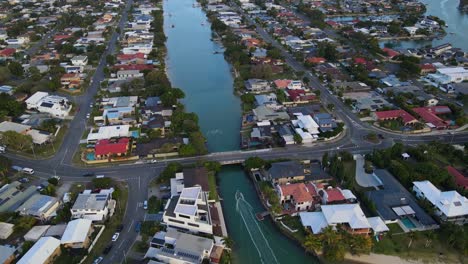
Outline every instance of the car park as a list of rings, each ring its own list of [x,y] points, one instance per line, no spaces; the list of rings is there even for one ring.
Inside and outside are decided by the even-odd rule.
[[[120,233],[116,232],[112,237],[112,241],[114,242],[118,240]]]

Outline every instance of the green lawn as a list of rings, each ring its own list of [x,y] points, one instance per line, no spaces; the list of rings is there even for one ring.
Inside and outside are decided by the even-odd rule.
[[[218,201],[219,199],[219,197],[217,191],[216,178],[215,173],[210,171],[209,173],[208,171],[208,177],[209,193],[209,199],[212,200]]]
[[[457,252],[440,239],[435,231],[429,231],[408,233],[404,233],[398,224],[391,224],[387,226],[391,229],[390,230],[387,235],[383,237],[381,241],[377,242],[374,240],[373,252],[388,255],[395,255],[407,259],[420,259],[424,261],[432,261],[437,260],[443,263],[458,263],[463,257]],[[439,256],[439,252],[444,255]]]

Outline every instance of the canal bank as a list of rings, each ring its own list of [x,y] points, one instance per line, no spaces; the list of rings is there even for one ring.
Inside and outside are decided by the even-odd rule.
[[[435,46],[450,42],[454,47],[463,49],[466,52],[468,52],[468,34],[466,34],[468,23],[468,14],[460,11],[458,7],[460,1],[452,0],[421,0],[419,1],[425,4],[427,9],[425,15],[429,15],[436,16],[445,21],[447,26],[445,30],[447,34],[443,37],[439,39],[427,40],[415,40],[393,41],[382,41],[380,42],[382,46],[386,43],[390,43],[396,48],[421,48],[430,45]]]
[[[167,38],[167,55],[166,62],[168,75],[173,86],[182,89],[186,95],[184,101],[187,111],[194,112],[199,116],[199,123],[202,131],[207,139],[208,148],[210,152],[233,150],[239,150],[239,135],[241,116],[241,101],[233,94],[233,78],[231,74],[229,65],[221,54],[216,53],[223,49],[219,44],[211,41],[212,33],[205,14],[200,7],[194,7],[196,2],[192,0],[170,0],[164,1],[165,19],[165,31]],[[223,199],[223,209],[229,235],[234,241],[234,263],[265,263],[269,259],[276,259],[276,263],[317,263],[316,258],[306,254],[304,250],[295,243],[283,236],[270,220],[260,222],[251,220],[253,214],[264,210],[258,198],[253,185],[240,166],[229,166],[223,168],[218,175],[218,182],[220,194]],[[241,214],[236,210],[237,202],[235,197],[237,191],[243,194],[245,207],[250,209]],[[261,241],[256,240],[257,236],[262,236]]]

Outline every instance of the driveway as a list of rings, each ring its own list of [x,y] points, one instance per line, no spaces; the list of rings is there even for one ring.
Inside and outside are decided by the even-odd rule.
[[[358,184],[362,187],[372,187],[377,188],[377,187],[382,185],[382,184],[379,178],[373,173],[370,174],[365,172],[364,166],[365,162],[364,157],[361,155],[354,155],[354,158],[356,162],[356,180]]]

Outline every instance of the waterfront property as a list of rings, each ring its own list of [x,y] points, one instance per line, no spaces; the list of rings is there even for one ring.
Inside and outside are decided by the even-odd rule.
[[[451,222],[463,225],[468,222],[468,199],[460,194],[456,191],[441,191],[430,182],[431,181],[417,181],[413,182],[413,190],[418,198],[424,201],[428,201],[435,209],[435,213],[441,221],[447,222]]]

